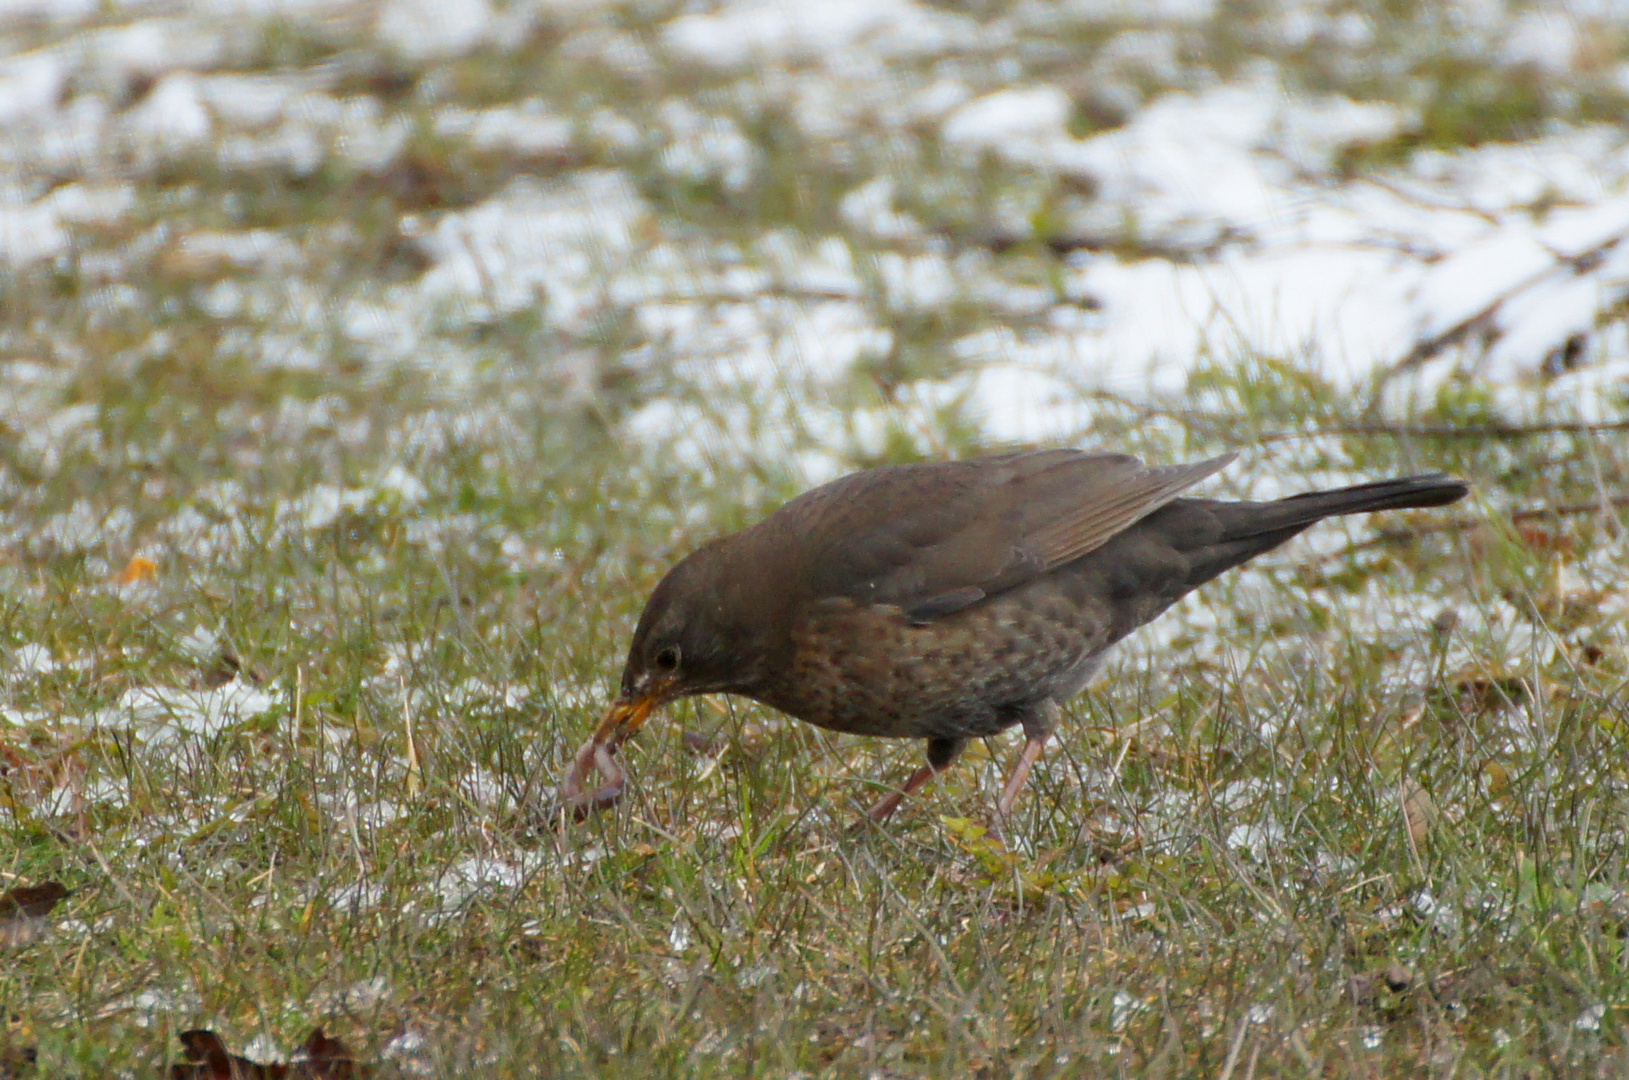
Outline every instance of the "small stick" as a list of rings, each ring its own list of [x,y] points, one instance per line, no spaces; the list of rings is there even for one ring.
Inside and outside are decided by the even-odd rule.
[[[407,788],[409,795],[416,796],[422,788],[422,768],[416,743],[410,697],[404,678],[399,676],[399,683],[406,740],[408,764],[406,778]]]
[[[1486,523],[1486,519],[1458,517],[1444,520],[1431,521],[1405,529],[1383,530],[1366,540],[1349,546],[1341,551],[1314,561],[1343,557],[1354,552],[1432,533],[1464,531]],[[1586,502],[1520,510],[1511,513],[1508,519],[1511,524],[1519,524],[1530,521],[1579,515],[1629,507],[1629,495]]]

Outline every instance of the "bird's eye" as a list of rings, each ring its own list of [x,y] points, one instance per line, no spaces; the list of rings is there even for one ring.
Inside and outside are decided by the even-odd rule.
[[[671,672],[677,669],[680,660],[679,651],[675,646],[669,646],[659,650],[654,659],[656,667],[665,672]]]

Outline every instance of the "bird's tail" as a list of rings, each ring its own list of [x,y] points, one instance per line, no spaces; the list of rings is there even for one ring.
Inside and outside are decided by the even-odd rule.
[[[1439,473],[1366,483],[1333,490],[1306,493],[1271,502],[1237,505],[1250,507],[1250,512],[1228,516],[1226,532],[1229,541],[1282,533],[1284,539],[1327,517],[1384,510],[1433,507],[1452,503],[1465,496],[1469,489],[1464,481]]]
[[[1226,502],[1202,500],[1180,500],[1193,510],[1210,516],[1211,528],[1198,530],[1205,540],[1185,552],[1190,561],[1185,586],[1192,589],[1227,570],[1278,546],[1326,517],[1383,510],[1431,507],[1454,502],[1469,493],[1465,482],[1440,473],[1367,483],[1328,491],[1311,492],[1269,502]]]

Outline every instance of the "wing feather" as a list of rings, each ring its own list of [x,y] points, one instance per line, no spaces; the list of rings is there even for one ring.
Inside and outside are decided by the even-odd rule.
[[[1043,450],[964,461],[887,467],[854,474],[808,492],[762,523],[764,543],[785,543],[793,532],[806,558],[799,577],[814,599],[842,597],[858,602],[897,605],[917,622],[931,621],[1020,585],[1084,555],[1234,460],[1233,454],[1184,465],[1150,468],[1131,456],[1069,450]]]

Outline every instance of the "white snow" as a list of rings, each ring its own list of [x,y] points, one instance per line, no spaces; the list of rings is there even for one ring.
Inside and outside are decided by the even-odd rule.
[[[202,231],[185,234],[176,241],[175,255],[169,264],[174,268],[181,265],[196,271],[227,269],[268,273],[286,272],[298,266],[303,258],[299,248],[292,240],[271,230],[260,229],[237,232]]]
[[[542,99],[532,98],[514,105],[476,110],[449,107],[438,111],[433,121],[434,131],[444,137],[465,139],[473,148],[494,153],[507,152],[527,157],[564,155],[572,148],[572,121],[552,110]]]
[[[26,643],[10,651],[7,666],[11,673],[19,675],[33,675],[46,674],[56,670],[59,665],[48,648],[37,643]]]
[[[1287,359],[1340,386],[1356,386],[1474,316],[1487,313],[1468,363],[1496,382],[1528,376],[1625,294],[1620,236],[1629,235],[1629,163],[1622,140],[1599,132],[1566,133],[1525,148],[1526,168],[1499,173],[1510,148],[1470,149],[1401,177],[1396,184],[1307,182],[1289,157],[1326,158],[1341,142],[1332,132],[1383,133],[1391,120],[1366,109],[1351,113],[1328,104],[1322,140],[1285,139],[1290,127],[1272,120],[1268,104],[1248,104],[1267,90],[1234,86],[1196,97],[1171,95],[1124,128],[1085,142],[1024,136],[996,144],[1004,152],[1092,177],[1099,186],[1099,203],[1082,225],[1088,232],[1135,213],[1140,237],[1199,255],[1186,260],[1081,255],[1069,289],[1098,303],[1102,319],[1074,334],[1061,362],[1094,384],[1121,390],[1181,391],[1196,365],[1257,353]],[[1586,202],[1537,213],[1528,204],[1539,175]],[[1604,247],[1609,249],[1582,274],[1573,260]],[[1503,193],[1492,186],[1496,172],[1507,182]]]
[[[743,427],[746,402],[801,380],[811,401],[894,344],[872,308],[926,312],[967,302],[999,318],[945,349],[967,365],[918,401],[963,393],[991,439],[1071,438],[1087,419],[1081,389],[1139,396],[1181,393],[1197,369],[1262,354],[1347,390],[1409,362],[1382,401],[1395,408],[1460,372],[1503,387],[1545,377],[1587,413],[1618,379],[1622,335],[1596,325],[1625,298],[1629,264],[1629,140],[1620,128],[1560,129],[1523,144],[1416,153],[1403,164],[1351,179],[1333,169],[1343,151],[1405,131],[1416,119],[1400,106],[1289,91],[1259,64],[1233,81],[1139,97],[1138,80],[1178,81],[1181,23],[1215,17],[1213,3],[1078,0],[1061,13],[1028,9],[985,23],[914,0],[731,0],[668,20],[651,39],[615,31],[598,2],[507,7],[484,0],[391,0],[361,22],[405,63],[431,66],[475,48],[511,46],[540,17],[570,33],[561,55],[588,59],[638,47],[626,73],[640,79],[677,60],[747,75],[726,95],[671,97],[637,119],[600,105],[584,115],[539,94],[476,109],[427,97],[429,130],[481,152],[560,164],[547,179],[521,178],[474,206],[403,218],[401,228],[432,263],[419,280],[341,302],[302,276],[304,240],[266,230],[196,230],[157,240],[173,273],[238,277],[211,283],[197,300],[220,320],[265,326],[227,331],[236,348],[270,366],[318,371],[336,331],[373,364],[414,363],[456,387],[477,377],[474,355],[442,341],[443,332],[531,309],[553,333],[582,334],[608,313],[627,312],[692,384],[734,397],[703,423],[689,406],[646,405],[631,422],[638,437],[751,454],[722,433],[840,430],[847,421],[786,413]],[[267,0],[167,9],[0,61],[0,264],[20,269],[71,255],[89,230],[111,228],[140,210],[132,187],[85,179],[44,190],[27,176],[125,160],[152,169],[195,157],[232,169],[312,176],[328,162],[380,173],[398,163],[419,118],[366,94],[339,96],[337,65],[270,71],[221,70],[244,46],[213,31],[212,18],[335,18],[339,3]],[[997,260],[947,252],[911,206],[915,177],[863,170],[841,201],[842,217],[878,252],[824,236],[768,236],[738,247],[675,228],[617,167],[569,168],[574,154],[652,151],[657,168],[674,180],[748,193],[766,165],[742,118],[763,105],[784,106],[805,137],[829,144],[834,162],[872,166],[851,147],[935,128],[945,148],[972,161],[988,155],[1090,193],[1061,204],[1055,228],[1082,246],[1052,283],[1011,281]],[[993,55],[1013,35],[1054,17],[1119,28],[1091,59],[1092,86],[1051,73],[991,82],[961,58]],[[1477,41],[1504,42],[1508,60],[1555,72],[1578,62],[1580,27],[1601,13],[1573,8],[1512,13],[1465,9],[1454,16]],[[1289,4],[1272,16],[1293,41],[1358,40],[1370,29],[1313,6]],[[1086,139],[1069,133],[1077,101],[1089,92],[1131,110],[1124,124]],[[1027,230],[1034,211],[1018,192],[996,200],[993,224]],[[93,251],[82,265],[105,267],[110,302],[123,303],[117,256]],[[121,112],[116,98],[145,79],[152,87]],[[72,4],[38,9],[52,18],[80,18]],[[1021,333],[998,319],[1034,320]]]
[[[212,137],[214,129],[213,120],[201,94],[198,77],[190,72],[179,72],[165,76],[139,105],[125,116],[126,131],[144,145],[147,155],[169,158],[191,150],[202,150]]]
[[[663,43],[678,56],[713,67],[728,68],[754,61],[765,63],[812,62],[838,66],[854,62],[854,52],[894,56],[934,53],[958,44],[970,44],[978,39],[977,26],[963,17],[941,13],[911,0],[822,0],[817,5],[790,0],[731,0],[714,13],[683,15],[663,29]]]
[[[278,706],[278,697],[241,680],[235,680],[219,687],[201,690],[173,687],[148,686],[134,687],[124,693],[115,707],[107,712],[102,719],[105,724],[131,727],[146,741],[158,743],[174,741],[180,734],[212,735],[236,723],[252,719]]]
[[[490,41],[498,15],[489,0],[387,0],[381,7],[375,26],[381,41],[406,56],[417,61],[455,56]]]
[[[584,325],[637,247],[640,226],[650,211],[625,175],[610,171],[583,171],[558,184],[520,179],[492,198],[468,210],[445,215],[418,240],[435,263],[413,288],[422,301],[445,308],[455,317],[459,305],[477,304],[488,313],[505,313],[540,304],[552,325]]]
[[[1020,158],[1039,157],[1061,140],[1068,140],[1065,130],[1072,107],[1068,95],[1059,87],[1044,85],[999,91],[966,104],[945,120],[940,134],[950,145],[977,150],[997,149]]]
[[[53,109],[61,97],[71,70],[67,57],[57,50],[42,50],[13,56],[0,61],[0,129],[16,122],[35,118]]]

